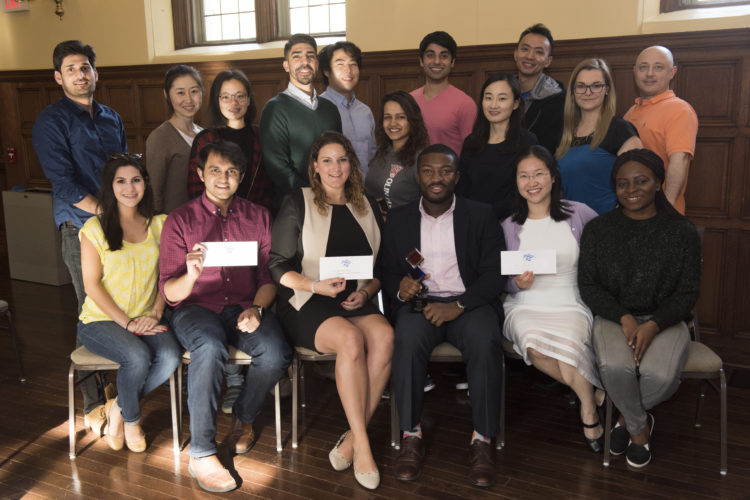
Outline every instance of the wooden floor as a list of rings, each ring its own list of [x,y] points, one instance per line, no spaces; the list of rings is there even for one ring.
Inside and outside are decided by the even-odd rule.
[[[750,376],[745,372],[730,373],[729,404],[729,475],[719,476],[718,395],[709,391],[699,430],[692,426],[698,385],[687,380],[673,399],[656,408],[652,463],[645,472],[636,473],[626,470],[624,457],[615,457],[609,470],[585,447],[575,408],[568,403],[565,391],[544,389],[544,381],[535,370],[515,365],[508,378],[506,449],[497,452],[497,484],[487,491],[470,486],[467,479],[467,445],[472,426],[467,395],[452,389],[451,367],[436,365],[431,369],[439,387],[426,396],[423,421],[428,455],[422,478],[413,482],[398,482],[391,473],[396,452],[389,449],[387,404],[380,405],[369,432],[382,477],[381,487],[372,494],[357,486],[351,471],[333,472],[326,455],[346,424],[333,384],[308,370],[308,409],[301,416],[301,440],[298,450],[291,449],[291,400],[282,400],[283,453],[275,450],[272,401],[270,397],[259,421],[260,439],[250,454],[234,458],[234,466],[244,482],[232,493],[211,495],[200,490],[188,471],[188,455],[173,456],[167,389],[160,388],[144,401],[144,427],[150,445],[146,453],[114,452],[103,441],[84,431],[82,417],[78,414],[79,457],[69,461],[67,449],[67,370],[75,333],[75,297],[71,286],[55,287],[7,279],[7,270],[0,269],[0,298],[9,300],[21,338],[27,382],[20,385],[8,335],[0,330],[0,498],[233,498],[626,498],[750,498]],[[227,434],[230,417],[219,415],[219,437]]]

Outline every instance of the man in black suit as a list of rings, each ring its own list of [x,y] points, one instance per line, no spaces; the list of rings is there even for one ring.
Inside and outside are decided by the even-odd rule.
[[[470,446],[470,465],[469,478],[475,486],[490,486],[496,481],[490,439],[499,433],[499,394],[501,379],[501,327],[504,314],[498,296],[504,286],[504,279],[500,274],[499,253],[505,247],[502,232],[489,205],[453,196],[458,177],[456,152],[443,144],[428,146],[419,156],[417,173],[421,200],[391,211],[385,226],[382,246],[384,289],[394,301],[395,344],[392,365],[392,379],[402,432],[402,450],[394,465],[394,474],[400,480],[415,480],[421,475],[424,452],[420,422],[423,398],[423,387],[431,351],[441,342],[448,342],[460,349],[467,367],[474,430]],[[418,248],[424,258],[420,266],[425,275],[415,279],[413,266],[404,258]]]

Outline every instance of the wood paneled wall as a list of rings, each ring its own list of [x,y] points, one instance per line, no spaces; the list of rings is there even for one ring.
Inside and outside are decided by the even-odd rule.
[[[679,69],[674,82],[675,93],[691,103],[700,118],[697,150],[690,172],[687,194],[687,215],[697,224],[705,227],[703,280],[698,310],[705,341],[719,351],[726,361],[750,366],[750,253],[750,50],[750,29],[557,41],[550,74],[566,84],[573,67],[585,57],[603,57],[613,70],[618,99],[618,114],[623,115],[636,96],[631,70],[637,53],[647,46],[659,44],[668,46],[676,56]],[[0,72],[0,144],[4,163],[6,147],[16,147],[20,157],[18,165],[5,165],[6,185],[48,186],[32,148],[31,129],[38,114],[44,106],[55,101],[62,94],[50,71]],[[100,67],[96,99],[116,109],[124,119],[130,151],[143,151],[147,135],[168,116],[161,88],[167,64],[132,67]],[[423,84],[415,50],[406,51],[372,52],[364,54],[361,81],[356,93],[360,99],[371,106],[377,117],[380,97],[393,89],[411,90]],[[475,98],[487,74],[497,71],[514,71],[513,44],[460,47],[451,82]],[[287,79],[279,58],[247,61],[196,63],[203,76],[207,90],[217,72],[231,66],[244,70],[250,77],[259,111],[268,99],[286,87]]]

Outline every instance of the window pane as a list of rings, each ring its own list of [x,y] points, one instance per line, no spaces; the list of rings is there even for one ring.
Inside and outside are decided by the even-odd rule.
[[[239,39],[239,19],[237,14],[230,14],[226,15],[222,15],[222,38],[225,40],[234,40]]]
[[[330,2],[327,0],[309,0],[309,4],[310,6],[321,5],[326,5]]]
[[[221,21],[219,16],[211,16],[205,18],[205,37],[206,41],[217,41],[222,39],[221,32]]]
[[[238,12],[238,0],[221,0],[221,10],[223,14],[234,13]]]
[[[290,9],[290,33],[309,33],[308,14],[308,8],[299,8],[297,9]]]
[[[255,13],[242,13],[239,15],[240,31],[240,39],[252,39],[256,38],[256,32]]]
[[[292,9],[300,7],[304,7],[308,6],[308,1],[306,0],[289,0],[289,7]]]
[[[220,0],[204,0],[203,4],[204,6],[204,15],[211,15],[220,13]]]
[[[255,4],[254,0],[239,0],[239,10],[240,12],[244,12],[255,11]]]
[[[310,33],[322,33],[329,32],[328,6],[309,7],[310,27]]]
[[[345,4],[341,3],[343,4],[333,5],[330,8],[330,32],[346,32],[346,13]]]

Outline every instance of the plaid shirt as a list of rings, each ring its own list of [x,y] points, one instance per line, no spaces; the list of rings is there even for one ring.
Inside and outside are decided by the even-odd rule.
[[[273,187],[262,163],[262,152],[260,142],[258,138],[258,126],[252,125],[253,135],[252,139],[253,149],[252,154],[248,156],[248,163],[244,178],[238,190],[237,195],[263,206],[271,210],[273,205],[274,192]],[[192,199],[204,192],[204,185],[197,174],[200,152],[207,144],[221,140],[227,140],[225,136],[226,126],[221,128],[205,129],[196,136],[191,149],[188,173],[188,182],[187,186],[188,196]]]

